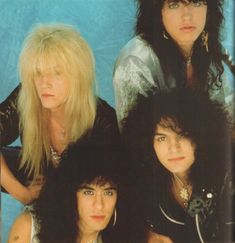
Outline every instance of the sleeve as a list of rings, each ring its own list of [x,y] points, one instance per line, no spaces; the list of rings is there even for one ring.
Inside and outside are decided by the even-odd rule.
[[[20,88],[19,84],[13,91],[0,105],[0,147],[7,145],[13,142],[19,135],[19,117],[17,111],[17,99],[19,92]]]
[[[150,69],[145,62],[136,56],[128,56],[120,61],[116,66],[114,72],[113,78],[115,97],[117,117],[119,126],[121,129],[121,122],[128,112],[135,104],[138,94],[146,95],[147,91],[151,90],[156,84],[153,77],[152,73]]]

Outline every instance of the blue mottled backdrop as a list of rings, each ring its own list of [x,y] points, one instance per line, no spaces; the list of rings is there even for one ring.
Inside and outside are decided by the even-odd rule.
[[[122,46],[133,36],[136,10],[136,0],[42,0],[0,0],[0,102],[3,101],[12,90],[19,83],[17,72],[17,62],[23,39],[27,33],[35,23],[44,22],[62,22],[77,26],[81,33],[89,43],[94,52],[96,63],[97,80],[99,89],[99,95],[107,101],[110,105],[114,106],[114,97],[112,83],[112,73],[115,60]],[[7,238],[8,230],[13,220],[23,206],[14,200],[8,194],[2,194],[1,202],[2,224],[2,242],[5,243]],[[234,0],[225,0],[225,12],[226,20],[224,29],[223,40],[224,44],[234,56],[233,50],[234,44],[233,28],[234,16],[233,17],[234,4]],[[15,144],[19,144],[18,140]]]

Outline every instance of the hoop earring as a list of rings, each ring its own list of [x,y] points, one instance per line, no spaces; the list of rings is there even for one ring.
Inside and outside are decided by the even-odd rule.
[[[169,39],[164,29],[162,33],[163,38],[168,40]]]
[[[206,52],[208,52],[209,51],[208,46],[208,31],[207,33],[204,29],[202,32],[202,37],[201,35],[202,41],[202,45],[206,48]]]
[[[112,226],[114,227],[116,223],[117,217],[117,212],[115,207],[114,214],[114,218]]]

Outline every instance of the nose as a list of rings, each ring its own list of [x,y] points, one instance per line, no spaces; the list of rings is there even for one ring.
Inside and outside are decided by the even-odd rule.
[[[192,17],[192,8],[191,4],[184,4],[182,7],[182,16],[184,20],[190,20]]]
[[[46,87],[45,88],[53,86],[52,85],[52,81],[50,76],[48,75],[43,75],[40,77],[41,81],[42,87]]]
[[[177,152],[180,148],[180,142],[178,138],[172,138],[169,142],[169,148],[168,146],[169,151],[173,152]]]
[[[95,205],[96,209],[100,210],[103,209],[104,205],[104,201],[103,196],[99,194],[100,195],[96,195],[95,201]]]

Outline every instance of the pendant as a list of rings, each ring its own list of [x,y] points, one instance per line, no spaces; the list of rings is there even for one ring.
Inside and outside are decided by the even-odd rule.
[[[184,187],[180,190],[180,196],[183,200],[188,201],[189,199],[189,194],[188,190]]]

